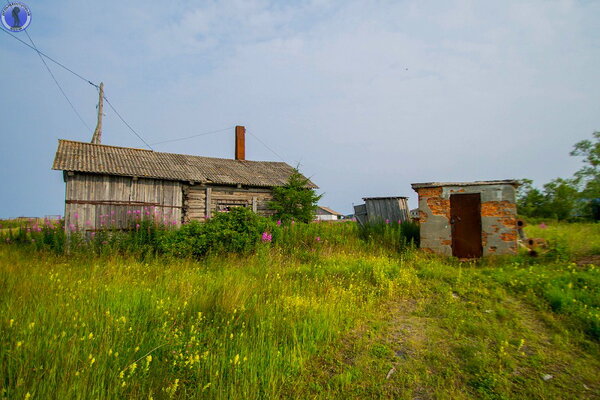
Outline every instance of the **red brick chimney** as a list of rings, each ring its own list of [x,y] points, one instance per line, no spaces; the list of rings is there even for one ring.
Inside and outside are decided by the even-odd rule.
[[[245,126],[235,126],[235,160],[245,160]]]

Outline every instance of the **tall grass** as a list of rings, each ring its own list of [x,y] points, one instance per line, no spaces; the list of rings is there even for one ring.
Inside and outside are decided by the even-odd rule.
[[[297,376],[306,362],[319,348],[337,339],[378,304],[412,283],[412,275],[388,258],[339,254],[309,263],[299,262],[274,249],[262,248],[270,254],[247,257],[209,257],[202,261],[171,261],[161,258],[146,263],[118,255],[96,258],[79,255],[68,257],[47,255],[41,259],[32,258],[27,249],[4,245],[0,249],[0,314],[4,316],[0,324],[0,372],[4,394],[7,398],[23,398],[28,393],[38,398],[104,398],[147,397],[274,398],[280,396],[284,384]]]
[[[409,230],[393,224],[361,230],[353,223],[313,223],[271,227],[270,240],[260,241],[254,251],[245,254],[209,253],[200,258],[178,257],[156,251],[161,236],[173,232],[151,224],[128,232],[102,231],[93,238],[67,234],[61,229],[11,231],[11,244],[0,242],[0,394],[8,398],[99,398],[202,398],[225,399],[386,397],[415,397],[417,392],[385,392],[390,359],[397,367],[396,384],[433,385],[434,397],[458,395],[495,398],[516,397],[516,388],[526,383],[547,398],[562,392],[541,382],[537,368],[553,356],[529,353],[537,332],[529,332],[524,346],[519,321],[529,318],[513,298],[521,299],[556,325],[553,341],[571,352],[598,354],[598,322],[600,318],[599,268],[540,258],[529,261],[518,256],[468,264],[419,253],[406,243]],[[369,348],[364,367],[355,354],[362,340],[379,341]],[[347,348],[336,365],[322,362],[322,355]],[[402,299],[410,310],[399,319],[397,309],[387,309]],[[406,332],[425,337],[407,351]],[[566,245],[570,249],[581,236],[565,235]],[[594,226],[587,226],[590,244],[598,240]],[[593,377],[594,365],[573,371]],[[64,245],[44,244],[45,233]],[[396,327],[392,333],[383,333],[385,320]],[[407,360],[401,365],[393,354],[401,350]],[[571,231],[569,225],[556,229],[556,235]],[[373,364],[384,370],[372,375]],[[398,347],[385,347],[388,340]]]

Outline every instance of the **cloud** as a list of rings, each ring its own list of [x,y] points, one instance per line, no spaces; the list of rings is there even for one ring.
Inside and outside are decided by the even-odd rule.
[[[104,80],[109,96],[130,123],[150,141],[162,141],[242,123],[292,165],[299,162],[327,194],[323,202],[346,213],[361,197],[383,194],[410,195],[410,181],[459,180],[530,177],[541,183],[557,176],[569,176],[577,167],[577,161],[567,155],[572,144],[599,128],[597,105],[600,100],[600,85],[595,67],[600,59],[600,33],[593,17],[600,11],[598,4],[574,2],[511,2],[494,4],[468,1],[407,3],[387,1],[325,1],[283,2],[253,0],[223,2],[125,3],[116,15],[115,9],[104,5],[70,3],[86,14],[78,20],[67,11],[58,15],[46,4],[35,17],[51,19],[61,27],[48,26],[32,34],[49,53],[97,80]],[[50,121],[61,119],[61,125],[46,124],[44,128],[56,136],[86,140],[89,133],[82,131],[59,97],[51,109],[40,100],[22,97],[16,102]],[[158,146],[158,150],[227,157],[234,151],[231,131]],[[108,110],[104,140],[117,145],[141,145]],[[87,116],[94,115],[95,93],[79,83],[69,84]],[[23,49],[17,59],[41,85],[48,78]],[[250,135],[247,146],[251,159],[279,159]],[[2,176],[14,185],[22,185],[27,196],[27,184],[54,173],[46,170],[33,176]],[[51,188],[56,207],[60,207],[62,188],[59,183]],[[38,155],[52,154],[54,148],[46,143],[34,148]],[[30,124],[25,129],[33,135],[41,135],[40,125]],[[15,54],[15,49],[0,50],[0,55]],[[18,206],[9,206],[6,212],[17,213]],[[114,15],[128,16],[122,24]],[[39,203],[32,208],[41,211],[46,205]],[[49,85],[44,92],[56,97]]]

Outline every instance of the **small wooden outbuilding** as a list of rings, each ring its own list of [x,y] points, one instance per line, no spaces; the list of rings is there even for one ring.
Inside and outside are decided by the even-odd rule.
[[[513,254],[517,252],[517,230],[516,189],[519,185],[516,180],[489,181],[442,183],[412,183],[412,187],[419,195],[420,247],[430,252],[462,258],[475,258],[495,254]]]
[[[244,127],[236,127],[236,159],[226,159],[158,152],[147,150],[65,140],[60,140],[52,169],[62,170],[66,185],[65,206],[65,227],[90,231],[111,227],[122,229],[133,227],[136,220],[153,218],[165,223],[176,225],[193,220],[203,221],[218,212],[225,211],[232,207],[248,207],[259,214],[267,216],[273,213],[269,206],[273,187],[284,185],[294,169],[284,162],[245,161]],[[310,180],[309,188],[318,188]]]
[[[390,197],[364,197],[365,204],[354,206],[356,220],[361,224],[389,221],[387,222],[403,222],[408,221],[410,217],[407,197],[395,196]]]

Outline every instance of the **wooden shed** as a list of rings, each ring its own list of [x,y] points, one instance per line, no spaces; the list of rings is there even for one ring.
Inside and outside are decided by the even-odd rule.
[[[412,187],[419,195],[420,247],[426,251],[462,258],[476,258],[493,254],[513,254],[517,252],[516,198],[516,189],[519,185],[516,180],[499,180],[495,181],[414,183]]]
[[[363,224],[368,223],[388,221],[401,222],[408,221],[410,217],[407,197],[396,196],[392,197],[364,197],[365,204],[354,206],[355,212],[355,216],[359,223]]]
[[[218,212],[227,210],[231,207],[248,207],[259,214],[267,216],[273,213],[268,204],[272,197],[272,188],[284,185],[294,169],[284,162],[246,161],[243,143],[243,127],[236,127],[236,160],[159,152],[149,150],[63,140],[59,142],[53,166],[54,170],[62,170],[66,185],[65,206],[65,227],[91,231],[109,227],[124,229],[131,227],[136,220],[151,218],[169,224],[177,225],[192,220],[202,221]],[[310,180],[309,188],[318,188]]]

